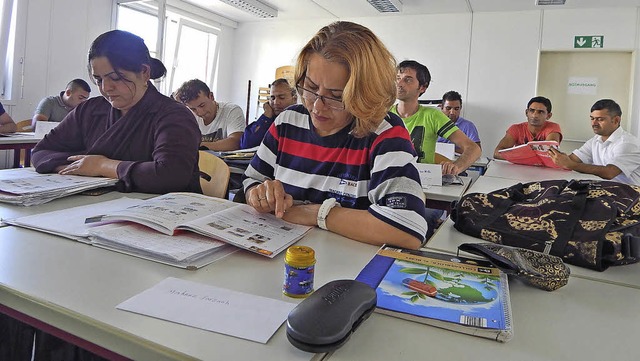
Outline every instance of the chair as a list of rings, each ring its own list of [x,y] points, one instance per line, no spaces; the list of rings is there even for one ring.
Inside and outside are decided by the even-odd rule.
[[[227,199],[227,192],[230,176],[230,171],[228,166],[223,160],[212,154],[205,151],[199,151],[199,158],[200,184],[204,195]]]
[[[445,156],[441,154],[436,152],[434,155],[434,164],[439,164],[443,162],[451,162],[452,160]]]
[[[16,123],[17,127],[17,132],[32,132],[33,130],[32,125],[31,127],[32,121],[32,119],[26,119]]]

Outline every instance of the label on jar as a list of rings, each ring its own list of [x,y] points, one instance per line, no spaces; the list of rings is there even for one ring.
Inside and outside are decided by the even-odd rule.
[[[294,267],[285,263],[285,269],[283,289],[283,293],[291,297],[305,297],[313,292],[314,269],[314,265],[306,267]]]

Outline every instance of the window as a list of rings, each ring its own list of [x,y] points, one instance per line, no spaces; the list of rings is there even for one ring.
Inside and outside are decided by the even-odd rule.
[[[11,98],[12,79],[11,75],[13,70],[13,64],[15,37],[16,9],[17,1],[13,0],[4,0],[0,5],[0,99],[7,99]]]
[[[184,81],[195,78],[202,80],[212,88],[216,80],[216,73],[218,54],[220,29],[177,13],[167,10],[167,18],[165,22],[165,38],[162,61],[167,69],[167,75],[163,80],[159,89],[164,94],[169,94],[180,86]],[[119,4],[116,26],[119,29],[131,32],[143,38],[153,57],[157,57],[156,52],[158,20],[157,15],[157,9],[146,2]]]

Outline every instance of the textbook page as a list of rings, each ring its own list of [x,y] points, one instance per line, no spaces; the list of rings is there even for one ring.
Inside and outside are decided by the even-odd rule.
[[[209,197],[201,194],[176,192],[166,194],[147,200],[141,204],[117,211],[105,213],[99,216],[91,217],[91,221],[118,221],[127,220],[142,224],[154,229],[165,234],[171,235],[179,225],[185,224],[195,219],[233,207],[240,205],[227,200]]]
[[[118,199],[107,201],[55,211],[21,217],[3,221],[9,224],[44,232],[84,242],[88,242],[89,231],[94,225],[85,223],[86,214],[94,214],[99,212],[114,211],[139,204],[145,200],[141,199],[135,199],[124,197]]]
[[[181,232],[172,236],[148,230],[145,226],[133,223],[114,223],[92,228],[90,237],[92,245],[127,254],[179,267],[190,269],[200,268],[238,250],[238,248],[196,233],[188,232]]]
[[[194,220],[185,225],[177,228],[190,230],[222,240],[234,245],[272,258],[305,235],[312,227],[290,223],[276,217],[269,213],[259,213],[250,206],[243,204],[236,205],[238,206]]]
[[[285,320],[295,304],[282,301],[170,277],[152,287],[117,305],[117,309],[136,313],[206,330],[233,336],[265,344]]]

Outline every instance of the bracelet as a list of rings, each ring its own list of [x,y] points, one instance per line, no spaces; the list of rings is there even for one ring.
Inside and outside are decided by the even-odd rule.
[[[329,198],[324,201],[321,205],[317,215],[317,224],[321,229],[328,230],[326,224],[326,219],[331,209],[335,207],[340,205],[335,198]]]

